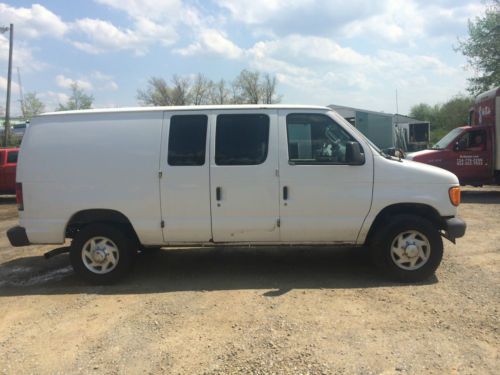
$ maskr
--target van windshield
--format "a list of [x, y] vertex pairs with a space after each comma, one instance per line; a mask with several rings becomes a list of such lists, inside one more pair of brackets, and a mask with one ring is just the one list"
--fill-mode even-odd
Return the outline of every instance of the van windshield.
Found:
[[430, 148], [434, 149], [445, 149], [463, 130], [460, 128], [455, 128], [447, 134], [439, 141]]

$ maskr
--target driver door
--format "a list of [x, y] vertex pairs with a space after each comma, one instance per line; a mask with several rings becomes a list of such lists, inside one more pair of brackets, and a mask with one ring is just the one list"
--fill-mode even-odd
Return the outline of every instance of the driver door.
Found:
[[280, 192], [281, 241], [291, 243], [320, 243], [325, 242], [352, 243], [356, 241], [358, 233], [369, 210], [372, 196], [373, 164], [369, 149], [365, 147], [366, 159], [363, 165], [348, 165], [345, 161], [346, 142], [357, 140], [331, 117], [324, 112], [279, 110], [280, 154], [279, 158]]
[[[472, 129], [467, 131], [458, 138], [455, 144], [453, 152], [454, 157], [451, 158], [451, 164], [449, 170], [457, 175], [461, 183], [465, 184], [469, 182], [480, 183], [491, 179], [491, 167], [490, 162], [492, 152], [490, 138], [487, 129]], [[478, 137], [482, 140], [477, 144]]]

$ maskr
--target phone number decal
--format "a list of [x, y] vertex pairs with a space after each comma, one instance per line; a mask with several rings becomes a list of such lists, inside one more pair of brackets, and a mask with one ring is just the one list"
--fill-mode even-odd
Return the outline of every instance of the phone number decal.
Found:
[[478, 156], [461, 155], [457, 160], [457, 166], [482, 166], [483, 164], [483, 159]]

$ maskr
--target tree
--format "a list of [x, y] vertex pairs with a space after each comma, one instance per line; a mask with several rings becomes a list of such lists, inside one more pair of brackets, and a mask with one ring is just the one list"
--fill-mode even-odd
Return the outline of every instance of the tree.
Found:
[[172, 105], [172, 96], [171, 89], [163, 78], [151, 77], [148, 82], [148, 87], [144, 90], [138, 90], [138, 99], [143, 105], [148, 106], [167, 106]]
[[419, 104], [415, 105], [411, 108], [409, 116], [416, 119], [430, 122], [434, 126], [437, 120], [440, 108], [440, 105], [436, 105], [432, 106], [428, 104], [424, 103]]
[[424, 121], [429, 121], [431, 124], [431, 138], [433, 142], [437, 141], [454, 128], [468, 123], [469, 111], [475, 100], [471, 97], [461, 95], [457, 95], [443, 104], [437, 104], [433, 106], [423, 103], [418, 104], [412, 107], [410, 113], [410, 117]]
[[211, 87], [210, 94], [210, 100], [211, 104], [220, 104], [218, 105], [228, 104], [230, 100], [229, 99], [230, 93], [227, 87], [226, 82], [222, 79], [216, 83], [213, 83]]
[[474, 103], [474, 98], [465, 96], [459, 95], [452, 98], [442, 105], [439, 112], [438, 117], [439, 123], [444, 130], [448, 131], [456, 127], [461, 126], [468, 124], [469, 112]]
[[24, 99], [22, 103], [22, 108], [23, 116], [26, 120], [30, 120], [33, 117], [45, 111], [45, 107], [44, 103], [39, 100], [37, 96], [36, 92], [29, 92], [24, 95]]
[[242, 70], [238, 76], [229, 87], [223, 79], [215, 83], [199, 72], [192, 81], [188, 78], [177, 75], [172, 77], [170, 86], [163, 78], [151, 77], [148, 82], [148, 86], [144, 90], [139, 89], [137, 93], [137, 98], [142, 105], [149, 106], [170, 106], [175, 105], [179, 106], [188, 105], [217, 104], [257, 104], [261, 103], [268, 104], [280, 102], [281, 98], [276, 92], [277, 82], [276, 78], [268, 74], [263, 75], [261, 80], [261, 74], [257, 71]]
[[198, 73], [195, 78], [192, 86], [190, 96], [194, 105], [210, 104], [211, 99], [211, 91], [213, 84], [210, 80], [200, 73]]
[[172, 105], [179, 106], [183, 106], [191, 104], [190, 81], [188, 78], [181, 77], [175, 74], [172, 79], [173, 86], [171, 90]]
[[275, 76], [271, 77], [269, 73], [266, 73], [264, 76], [263, 81], [261, 85], [262, 95], [262, 100], [264, 104], [272, 104], [281, 102], [281, 97], [276, 95], [276, 89], [277, 81]]
[[234, 87], [235, 99], [237, 99], [239, 103], [244, 104], [257, 104], [261, 102], [262, 92], [260, 81], [260, 73], [257, 71], [250, 71], [245, 69], [241, 71], [239, 75], [234, 82]]
[[486, 10], [484, 16], [478, 17], [473, 21], [469, 20], [468, 26], [469, 32], [469, 37], [465, 40], [459, 40], [457, 50], [467, 57], [469, 64], [473, 67], [476, 72], [476, 77], [468, 79], [469, 83], [468, 91], [473, 95], [486, 91], [494, 87], [500, 86], [500, 0], [493, 0]]
[[76, 82], [71, 83], [71, 90], [72, 94], [66, 104], [59, 104], [58, 111], [75, 110], [84, 109], [91, 109], [94, 98], [92, 95], [88, 95], [80, 88]]

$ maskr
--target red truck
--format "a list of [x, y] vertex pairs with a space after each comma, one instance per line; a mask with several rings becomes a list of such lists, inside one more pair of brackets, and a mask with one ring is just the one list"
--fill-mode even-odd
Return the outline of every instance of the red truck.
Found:
[[477, 96], [469, 117], [469, 125], [455, 128], [446, 135], [430, 149], [408, 154], [407, 159], [437, 166], [452, 172], [458, 177], [461, 184], [479, 186], [489, 184], [500, 184], [500, 86]]
[[16, 194], [16, 170], [19, 148], [0, 148], [0, 194]]

